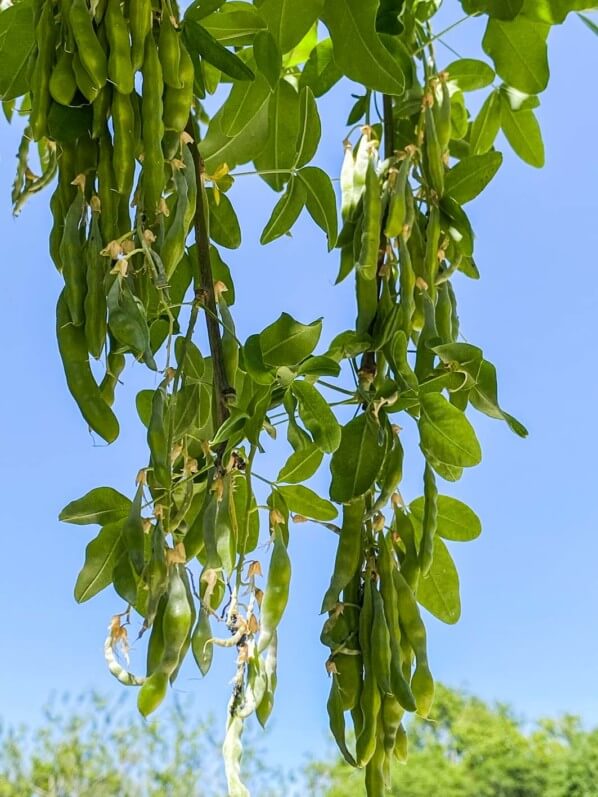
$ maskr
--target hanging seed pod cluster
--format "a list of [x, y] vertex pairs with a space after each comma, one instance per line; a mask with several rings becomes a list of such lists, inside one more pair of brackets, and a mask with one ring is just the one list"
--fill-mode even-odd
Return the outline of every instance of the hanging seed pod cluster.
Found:
[[[547, 81], [546, 33], [568, 13], [501, 3], [499, 12], [467, 2], [466, 14], [488, 14], [483, 46], [492, 63], [464, 57], [445, 65], [437, 61], [431, 24], [438, 4], [369, 0], [304, 0], [290, 14], [288, 0], [195, 0], [181, 17], [173, 0], [23, 0], [0, 13], [0, 64], [8, 60], [7, 31], [19, 29], [22, 62], [8, 82], [0, 72], [0, 98], [6, 115], [26, 118], [12, 194], [15, 211], [58, 176], [51, 200], [50, 254], [64, 282], [57, 304], [56, 334], [68, 386], [91, 432], [110, 443], [120, 434], [113, 399], [128, 360], [148, 367], [151, 386], [138, 392], [134, 403], [147, 437], [129, 497], [111, 487], [96, 487], [61, 511], [64, 522], [99, 525], [74, 588], [81, 603], [112, 585], [116, 602], [104, 648], [108, 671], [124, 685], [137, 688], [139, 710], [146, 717], [159, 707], [187, 660], [207, 676], [217, 649], [226, 650], [232, 679], [222, 748], [230, 796], [248, 795], [241, 771], [243, 729], [252, 715], [264, 726], [274, 708], [279, 630], [291, 592], [291, 542], [296, 524], [311, 521], [338, 540], [332, 575], [322, 605], [330, 729], [346, 762], [365, 770], [366, 793], [378, 797], [394, 783], [393, 761], [405, 761], [409, 712], [433, 719], [434, 690], [421, 607], [446, 624], [460, 618], [459, 578], [446, 542], [474, 540], [482, 529], [474, 511], [443, 491], [481, 461], [481, 449], [469, 415], [472, 409], [503, 421], [522, 438], [527, 430], [498, 403], [496, 371], [480, 348], [462, 339], [457, 304], [458, 279], [478, 279], [472, 226], [464, 206], [484, 190], [503, 162], [494, 142], [500, 129], [515, 152], [534, 167], [543, 165], [542, 139], [534, 111]], [[346, 313], [348, 328], [318, 350], [324, 322], [302, 323], [285, 312], [243, 341], [238, 338], [231, 309], [236, 301], [234, 281], [221, 251], [241, 246], [241, 227], [228, 192], [239, 177], [264, 181], [278, 196], [259, 239], [265, 246], [290, 233], [304, 208], [340, 256], [337, 282], [353, 280], [356, 307]], [[324, 169], [312, 163], [323, 135], [318, 103], [344, 76], [363, 88], [349, 114], [338, 190]], [[261, 454], [282, 425], [291, 451], [278, 470]], [[129, 629], [148, 642], [145, 665], [128, 659]], [[329, 476], [329, 496], [323, 498], [307, 483], [324, 464]], [[422, 494], [407, 500], [403, 472], [422, 474]], [[476, 116], [467, 109], [466, 93], [489, 90]], [[304, 583], [292, 586], [306, 596], [304, 611], [318, 611]], [[405, 447], [402, 429], [411, 424], [419, 446]], [[41, 175], [35, 175], [28, 152], [35, 140]], [[210, 93], [217, 110], [210, 118], [201, 102]], [[533, 54], [536, 70], [519, 68]]]

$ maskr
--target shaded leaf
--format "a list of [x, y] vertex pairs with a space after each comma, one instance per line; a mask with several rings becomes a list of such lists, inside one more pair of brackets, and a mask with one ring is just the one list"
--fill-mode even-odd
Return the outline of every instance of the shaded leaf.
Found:
[[341, 429], [334, 415], [327, 402], [313, 385], [303, 380], [292, 382], [291, 390], [297, 399], [299, 407], [299, 414], [307, 429], [311, 433], [315, 443], [326, 453], [330, 453], [336, 450], [340, 444], [341, 434]]
[[213, 187], [205, 189], [208, 201], [209, 211], [209, 223], [210, 237], [217, 243], [227, 248], [234, 249], [239, 247], [241, 243], [241, 231], [238, 219], [232, 204], [226, 195], [221, 193], [217, 203]]
[[471, 155], [486, 153], [493, 145], [500, 128], [501, 120], [501, 103], [499, 93], [495, 89], [486, 99], [472, 125], [470, 139]]
[[112, 582], [112, 571], [124, 551], [124, 544], [122, 538], [122, 532], [126, 519], [122, 519], [104, 526], [100, 531], [96, 538], [87, 545], [84, 565], [78, 576], [74, 591], [75, 598], [78, 603], [87, 601], [102, 590]]
[[337, 214], [336, 195], [329, 176], [319, 167], [306, 166], [297, 173], [298, 178], [304, 183], [307, 192], [306, 199], [307, 209], [315, 222], [326, 233], [328, 241], [328, 250], [330, 251], [334, 248], [337, 237]]
[[287, 53], [300, 42], [317, 20], [324, 6], [324, 0], [303, 0], [299, 3], [294, 0], [264, 0], [260, 5], [260, 12], [267, 24], [269, 29], [279, 46], [282, 53]]
[[326, 38], [318, 43], [312, 51], [300, 77], [299, 84], [300, 88], [309, 87], [312, 91], [315, 97], [319, 97], [327, 93], [342, 77], [342, 72], [336, 64], [333, 57], [333, 47], [331, 38]]
[[297, 153], [296, 148], [299, 126], [299, 97], [296, 91], [287, 80], [281, 79], [278, 84], [275, 92], [271, 94], [268, 107], [269, 131], [265, 145], [260, 154], [254, 161], [257, 170], [264, 173], [260, 175], [275, 191], [280, 191], [289, 179], [291, 169], [295, 163]]
[[347, 77], [371, 89], [393, 95], [401, 95], [405, 87], [405, 80], [400, 66], [384, 46], [375, 30], [378, 0], [327, 0], [322, 18], [329, 30], [333, 42], [334, 52], [334, 60]]
[[270, 217], [260, 237], [260, 243], [264, 245], [288, 233], [299, 216], [306, 202], [307, 194], [305, 184], [293, 174], [287, 185], [285, 192], [275, 206]]
[[385, 456], [385, 442], [379, 425], [369, 412], [358, 415], [343, 427], [340, 444], [331, 461], [332, 480], [330, 490], [331, 499], [342, 504], [362, 495], [373, 486]]
[[503, 157], [499, 151], [491, 151], [483, 154], [471, 156], [463, 159], [447, 172], [445, 176], [445, 191], [461, 204], [470, 201], [480, 194], [496, 174], [502, 163]]

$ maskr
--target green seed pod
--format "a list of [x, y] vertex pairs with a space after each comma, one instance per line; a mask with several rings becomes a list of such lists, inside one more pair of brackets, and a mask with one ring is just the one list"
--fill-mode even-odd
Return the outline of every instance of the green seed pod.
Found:
[[94, 103], [99, 94], [100, 90], [90, 77], [88, 73], [81, 62], [78, 52], [74, 52], [72, 63], [73, 71], [78, 89], [89, 103]]
[[168, 687], [168, 675], [160, 670], [157, 670], [148, 678], [142, 686], [138, 694], [137, 705], [139, 711], [143, 717], [147, 717], [157, 709], [163, 701], [166, 695]]
[[321, 613], [333, 611], [339, 598], [341, 591], [348, 585], [360, 566], [362, 550], [362, 524], [365, 513], [365, 503], [363, 498], [359, 498], [343, 506], [343, 519], [335, 561], [334, 569], [330, 585], [324, 597], [321, 609]]
[[283, 616], [288, 600], [291, 572], [291, 564], [286, 545], [283, 540], [280, 528], [276, 527], [274, 533], [273, 548], [268, 573], [267, 583], [261, 607], [261, 626], [258, 650], [261, 652], [267, 648], [271, 641], [274, 633]]
[[420, 566], [421, 572], [424, 577], [428, 574], [433, 562], [434, 552], [434, 544], [437, 528], [438, 506], [438, 493], [435, 476], [431, 467], [426, 463], [424, 474], [424, 511], [422, 523], [422, 538], [420, 546]]
[[81, 239], [80, 226], [83, 219], [84, 205], [85, 207], [83, 192], [79, 190], [70, 206], [65, 218], [64, 230], [60, 246], [60, 257], [62, 265], [62, 272], [65, 283], [65, 297], [72, 323], [76, 326], [82, 326], [84, 322], [84, 301], [87, 288], [86, 284], [85, 257]]
[[119, 432], [119, 427], [117, 419], [103, 398], [91, 372], [87, 352], [87, 344], [83, 328], [76, 327], [72, 324], [66, 299], [63, 290], [58, 301], [56, 330], [60, 355], [62, 360], [69, 389], [89, 426], [109, 443], [115, 440]]
[[336, 676], [332, 676], [330, 693], [327, 703], [327, 709], [330, 729], [340, 751], [347, 762], [352, 766], [356, 766], [355, 760], [349, 751], [346, 742], [345, 723], [342, 699]]
[[152, 23], [152, 5], [151, 0], [129, 0], [129, 22], [131, 33], [131, 58], [133, 70], [136, 71], [140, 69], [143, 63], [144, 57], [145, 41], [151, 29]]
[[162, 621], [166, 602], [166, 596], [162, 596], [158, 604], [157, 610], [152, 624], [150, 637], [149, 639], [147, 653], [147, 676], [151, 676], [160, 666], [164, 653], [164, 641]]
[[107, 79], [107, 69], [106, 56], [93, 27], [92, 18], [87, 7], [85, 0], [73, 0], [70, 6], [69, 19], [70, 27], [74, 36], [77, 47], [77, 53], [83, 67], [87, 73], [93, 86], [99, 91], [105, 84]]
[[101, 396], [106, 404], [110, 407], [113, 405], [115, 396], [115, 388], [118, 383], [119, 377], [125, 367], [126, 362], [123, 354], [112, 351], [108, 354], [106, 371], [105, 375], [99, 387]]
[[165, 129], [180, 133], [184, 130], [188, 121], [193, 101], [193, 89], [195, 73], [193, 62], [185, 46], [181, 42], [180, 49], [180, 62], [179, 66], [180, 88], [175, 88], [166, 84], [164, 92], [164, 103], [163, 116]]
[[121, 9], [120, 0], [108, 0], [104, 24], [109, 46], [109, 54], [107, 68], [108, 78], [114, 85], [117, 91], [123, 94], [130, 94], [134, 87], [134, 74], [131, 59], [131, 51], [128, 26]]
[[403, 233], [403, 229], [407, 221], [407, 184], [409, 173], [411, 166], [411, 154], [407, 154], [401, 163], [392, 185], [389, 207], [386, 224], [385, 235], [389, 238], [397, 237]]
[[431, 709], [434, 697], [434, 682], [428, 666], [427, 653], [427, 637], [425, 627], [422, 621], [415, 596], [400, 572], [395, 569], [393, 573], [398, 602], [399, 619], [407, 640], [414, 652], [416, 660], [416, 668], [412, 677], [411, 686], [418, 712], [422, 717], [427, 717]]
[[33, 140], [38, 141], [47, 134], [47, 120], [51, 97], [49, 89], [50, 78], [54, 61], [57, 30], [54, 20], [52, 3], [46, 2], [43, 6], [35, 31], [37, 51], [31, 78], [31, 108], [29, 123]]
[[77, 86], [73, 69], [73, 53], [63, 49], [60, 54], [56, 63], [52, 71], [49, 83], [49, 90], [52, 97], [57, 103], [67, 106], [71, 104], [77, 90]]
[[112, 99], [112, 113], [114, 132], [114, 142], [113, 159], [117, 190], [127, 202], [131, 194], [133, 186], [135, 164], [134, 117], [133, 107], [129, 95], [122, 93], [115, 88]]
[[84, 303], [85, 333], [90, 354], [98, 360], [101, 356], [105, 345], [107, 330], [106, 312], [107, 313], [105, 282], [108, 260], [100, 254], [103, 248], [99, 224], [99, 213], [95, 211], [92, 214], [88, 240], [85, 249], [86, 273], [86, 284], [87, 290]]
[[361, 236], [361, 245], [357, 268], [358, 274], [366, 280], [375, 280], [377, 273], [380, 244], [381, 224], [381, 207], [380, 184], [373, 158], [370, 158], [367, 165], [364, 199], [364, 215]]
[[434, 115], [430, 106], [426, 103], [425, 112], [425, 145], [426, 165], [431, 185], [440, 198], [444, 191], [444, 173], [445, 169], [442, 150], [438, 137]]
[[160, 387], [153, 393], [151, 415], [147, 435], [147, 439], [151, 457], [151, 464], [155, 478], [161, 486], [166, 488], [170, 486], [171, 478], [171, 471], [168, 447], [168, 441], [166, 420], [167, 408], [167, 395], [164, 387]]
[[170, 677], [179, 664], [182, 651], [191, 630], [193, 615], [189, 600], [189, 594], [185, 584], [186, 572], [182, 565], [173, 565], [170, 570], [167, 598], [162, 621], [164, 644], [164, 654], [159, 668]]
[[172, 13], [168, 3], [164, 2], [162, 6], [162, 17], [160, 27], [158, 46], [159, 59], [162, 67], [164, 83], [169, 86], [176, 89], [181, 88], [180, 60], [181, 56], [180, 36], [173, 24]]
[[100, 91], [92, 105], [92, 139], [99, 139], [104, 135], [109, 114], [111, 112], [112, 94], [112, 89], [107, 83]]
[[200, 609], [196, 624], [192, 634], [191, 643], [192, 654], [200, 671], [205, 677], [211, 666], [213, 657], [213, 645], [208, 643], [213, 637], [210, 621], [209, 614], [203, 606]]
[[165, 182], [164, 173], [164, 158], [162, 148], [162, 140], [164, 135], [163, 112], [163, 85], [162, 69], [153, 37], [147, 36], [145, 47], [145, 58], [143, 66], [143, 91], [142, 106], [143, 140], [144, 152], [142, 176], [143, 208], [151, 222], [157, 214]]

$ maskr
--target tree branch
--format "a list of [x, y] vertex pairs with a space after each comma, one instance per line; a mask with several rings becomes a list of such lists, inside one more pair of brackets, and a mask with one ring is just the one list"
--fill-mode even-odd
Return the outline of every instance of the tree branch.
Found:
[[191, 150], [196, 173], [197, 191], [197, 202], [194, 223], [197, 257], [193, 265], [193, 272], [195, 300], [207, 309], [205, 315], [209, 346], [213, 367], [215, 402], [215, 427], [219, 428], [229, 415], [228, 400], [235, 390], [228, 384], [224, 363], [222, 340], [218, 321], [216, 300], [214, 290], [214, 281], [210, 258], [210, 243], [207, 222], [207, 211], [203, 181], [205, 169], [198, 145], [199, 139], [199, 132], [195, 122], [191, 116], [187, 126], [187, 131], [193, 139]]

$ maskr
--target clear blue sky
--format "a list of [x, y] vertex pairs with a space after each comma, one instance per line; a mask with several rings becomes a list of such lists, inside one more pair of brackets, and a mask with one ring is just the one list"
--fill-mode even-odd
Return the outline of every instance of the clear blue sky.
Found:
[[[526, 716], [567, 711], [581, 714], [590, 723], [598, 723], [598, 578], [597, 423], [598, 377], [594, 357], [598, 290], [594, 272], [597, 252], [597, 120], [592, 88], [598, 67], [596, 39], [575, 17], [550, 35], [552, 78], [539, 110], [546, 146], [547, 166], [539, 172], [521, 163], [500, 139], [506, 162], [486, 195], [470, 206], [482, 279], [478, 284], [456, 276], [463, 333], [498, 366], [502, 404], [529, 426], [530, 438], [522, 442], [503, 425], [476, 414], [475, 421], [484, 450], [484, 463], [445, 491], [467, 500], [481, 515], [485, 529], [478, 542], [451, 546], [461, 575], [463, 616], [458, 626], [448, 628], [429, 618], [431, 661], [437, 679], [467, 687], [484, 698], [510, 701]], [[1, 333], [4, 342], [1, 459], [3, 563], [0, 587], [3, 644], [0, 713], [7, 721], [34, 721], [51, 690], [78, 692], [92, 688], [116, 694], [121, 688], [103, 666], [102, 645], [109, 617], [122, 606], [109, 591], [81, 607], [72, 599], [73, 584], [94, 527], [61, 526], [56, 519], [61, 506], [94, 486], [107, 483], [131, 495], [135, 473], [145, 462], [144, 434], [132, 407], [135, 390], [154, 383], [143, 366], [130, 367], [116, 407], [123, 420], [121, 437], [113, 447], [94, 447], [65, 385], [54, 336], [54, 305], [61, 281], [47, 254], [49, 194], [31, 201], [17, 221], [11, 218], [9, 200], [18, 132], [2, 122], [0, 129], [0, 223], [3, 259]], [[326, 256], [324, 238], [306, 217], [296, 227], [295, 236], [259, 249], [258, 237], [276, 198], [255, 176], [239, 179], [233, 194], [246, 235], [242, 249], [226, 255], [237, 285], [235, 316], [241, 338], [264, 327], [284, 309], [306, 323], [324, 314], [326, 339], [354, 322], [351, 285], [334, 288], [336, 253]], [[273, 761], [298, 766], [306, 753], [320, 754], [327, 748], [325, 651], [318, 640], [322, 619], [317, 615], [334, 556], [334, 538], [318, 526], [302, 525], [292, 529], [294, 572], [291, 602], [281, 632], [278, 697], [268, 744]], [[223, 717], [233, 665], [231, 654], [219, 651], [216, 667], [203, 683], [191, 665], [180, 676], [177, 689], [196, 694], [196, 704]], [[346, 85], [320, 107], [327, 135], [317, 161], [334, 174], [340, 167], [345, 120], [351, 101]], [[446, 40], [466, 55], [475, 52], [480, 27], [470, 23], [453, 30]], [[407, 500], [420, 494], [418, 462], [403, 486]], [[265, 475], [275, 474], [280, 460], [271, 457], [258, 465]], [[455, 57], [439, 45], [440, 60], [448, 63]], [[133, 661], [143, 663], [141, 649]]]

